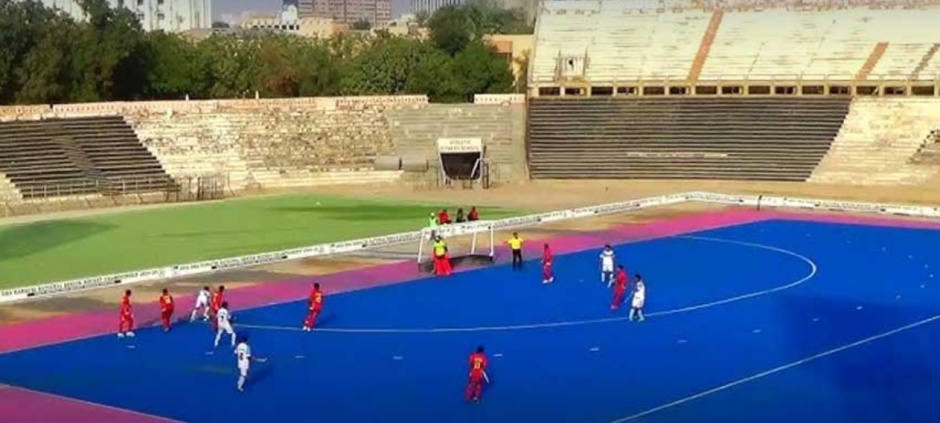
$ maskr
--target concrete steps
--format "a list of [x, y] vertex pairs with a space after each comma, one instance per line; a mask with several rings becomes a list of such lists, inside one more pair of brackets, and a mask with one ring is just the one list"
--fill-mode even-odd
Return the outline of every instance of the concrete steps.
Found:
[[372, 173], [374, 157], [391, 154], [394, 148], [385, 114], [388, 109], [414, 106], [406, 105], [388, 105], [383, 103], [372, 107], [354, 107], [350, 109], [305, 107], [249, 108], [221, 107], [207, 111], [197, 110], [171, 114], [142, 112], [129, 114], [128, 119], [134, 123], [134, 128], [150, 151], [154, 153], [169, 173], [181, 178], [205, 175], [226, 175], [232, 190], [345, 183], [372, 183], [395, 179], [390, 175]]
[[845, 124], [833, 144], [832, 148], [810, 178], [811, 182], [838, 184], [907, 185], [924, 183], [937, 173], [938, 167], [918, 165], [916, 157], [928, 141], [930, 133], [940, 127], [940, 101], [927, 99], [887, 99], [867, 98], [854, 100]]
[[848, 111], [848, 100], [835, 99], [685, 98], [616, 98], [562, 99], [533, 99], [530, 111], [530, 167], [533, 178], [560, 178], [727, 179], [803, 181], [809, 176], [829, 149]]
[[497, 104], [461, 104], [457, 105], [429, 105], [423, 108], [395, 110], [387, 113], [396, 155], [403, 157], [414, 157], [426, 159], [433, 167], [440, 165], [437, 150], [437, 140], [441, 138], [478, 138], [482, 139], [491, 167], [498, 167], [491, 171], [507, 180], [523, 178], [525, 155], [524, 141], [525, 133], [525, 110], [522, 104], [505, 105]]

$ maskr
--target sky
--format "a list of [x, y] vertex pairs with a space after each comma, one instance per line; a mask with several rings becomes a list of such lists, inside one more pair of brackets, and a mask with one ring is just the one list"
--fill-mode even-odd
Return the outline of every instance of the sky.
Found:
[[[212, 5], [213, 9], [214, 19], [219, 20], [229, 20], [228, 17], [239, 17], [244, 12], [252, 11], [259, 12], [274, 12], [279, 10], [283, 0], [214, 0]], [[391, 0], [392, 4], [392, 13], [393, 17], [405, 12], [408, 6], [408, 0]]]

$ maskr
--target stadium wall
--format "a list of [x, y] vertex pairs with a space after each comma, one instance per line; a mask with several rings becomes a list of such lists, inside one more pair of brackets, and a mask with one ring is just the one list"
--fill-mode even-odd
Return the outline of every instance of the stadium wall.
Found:
[[[230, 190], [281, 188], [333, 184], [379, 183], [398, 181], [404, 172], [394, 165], [402, 157], [420, 157], [437, 166], [436, 142], [439, 137], [471, 137], [483, 139], [497, 181], [525, 179], [525, 97], [520, 95], [480, 95], [476, 100], [478, 104], [430, 105], [426, 96], [400, 96], [187, 101], [122, 102], [0, 107], [0, 121], [121, 115], [134, 129], [141, 141], [158, 159], [168, 174], [178, 179], [207, 175], [226, 175]], [[376, 166], [377, 158], [385, 163], [379, 171]]]
[[430, 105], [420, 108], [389, 110], [388, 115], [392, 136], [397, 153], [405, 160], [410, 162], [426, 160], [432, 168], [439, 167], [440, 161], [437, 152], [437, 140], [441, 138], [481, 138], [486, 149], [485, 156], [490, 164], [491, 180], [498, 182], [510, 182], [526, 179], [526, 151], [525, 147], [526, 119], [524, 96], [478, 96], [475, 104], [441, 105]]

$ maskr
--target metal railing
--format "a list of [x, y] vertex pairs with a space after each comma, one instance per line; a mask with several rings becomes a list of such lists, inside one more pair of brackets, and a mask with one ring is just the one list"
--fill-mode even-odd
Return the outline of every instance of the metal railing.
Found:
[[173, 178], [168, 176], [154, 177], [137, 177], [98, 179], [62, 182], [40, 182], [13, 184], [16, 188], [14, 191], [0, 192], [0, 201], [5, 205], [20, 203], [66, 202], [73, 200], [85, 200], [93, 198], [114, 198], [138, 196], [153, 194], [164, 194], [166, 202], [205, 200], [223, 198], [232, 193], [229, 174], [189, 175]]

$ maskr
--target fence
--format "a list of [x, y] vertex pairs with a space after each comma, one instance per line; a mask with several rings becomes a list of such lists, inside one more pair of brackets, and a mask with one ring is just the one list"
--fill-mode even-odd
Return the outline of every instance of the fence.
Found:
[[80, 181], [55, 183], [33, 183], [18, 187], [17, 191], [19, 195], [12, 193], [0, 194], [0, 200], [7, 206], [26, 203], [38, 204], [88, 200], [94, 198], [112, 198], [131, 197], [152, 194], [163, 194], [166, 202], [181, 201], [194, 201], [220, 199], [231, 193], [229, 175], [219, 173], [218, 174], [188, 175], [175, 178], [167, 177], [137, 177], [102, 179], [92, 179]]

